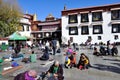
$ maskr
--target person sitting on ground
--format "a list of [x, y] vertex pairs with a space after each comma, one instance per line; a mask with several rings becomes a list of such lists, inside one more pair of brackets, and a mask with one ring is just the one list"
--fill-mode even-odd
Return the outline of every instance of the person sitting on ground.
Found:
[[84, 69], [84, 62], [80, 56], [80, 59], [77, 65], [77, 68], [81, 70]]
[[34, 70], [31, 70], [24, 72], [17, 75], [14, 79], [15, 80], [35, 80], [35, 79], [37, 76], [37, 72]]
[[71, 69], [71, 61], [69, 57], [67, 56], [69, 55], [66, 55], [65, 60], [65, 68], [69, 68], [70, 67]]
[[40, 60], [48, 60], [49, 58], [49, 49], [46, 45], [44, 53], [40, 58]]
[[95, 46], [94, 49], [93, 55], [99, 56], [100, 54], [98, 51], [98, 50]]
[[72, 67], [76, 67], [76, 52], [74, 52], [72, 53], [70, 58]]
[[81, 69], [88, 69], [90, 64], [89, 61], [88, 57], [83, 53], [81, 53], [80, 59], [78, 64], [78, 68]]
[[100, 45], [100, 50], [99, 48], [100, 54], [105, 56], [107, 52], [105, 49], [105, 46], [104, 45]]
[[111, 48], [112, 57], [113, 56], [118, 54], [118, 50], [116, 46], [115, 45], [114, 43], [112, 50]]
[[37, 61], [37, 57], [35, 53], [34, 52], [33, 50], [32, 53], [30, 56], [30, 62], [36, 62]]
[[68, 52], [72, 54], [73, 52], [72, 48], [70, 46], [67, 51]]
[[46, 73], [48, 78], [48, 80], [63, 80], [64, 79], [63, 74], [63, 69], [61, 65], [60, 66], [59, 61], [55, 61], [54, 63], [49, 69]]
[[0, 58], [0, 64], [4, 62], [3, 58]]

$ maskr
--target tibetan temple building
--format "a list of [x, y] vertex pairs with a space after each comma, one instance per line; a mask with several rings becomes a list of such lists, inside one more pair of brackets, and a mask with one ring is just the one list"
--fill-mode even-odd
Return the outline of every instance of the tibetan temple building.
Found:
[[46, 18], [45, 21], [35, 21], [32, 23], [31, 30], [32, 30], [31, 34], [35, 39], [34, 38], [34, 42], [35, 40], [38, 41], [42, 40], [42, 42], [45, 41], [49, 41], [53, 39], [53, 38], [57, 39], [61, 44], [61, 19], [58, 19], [53, 16], [51, 15], [53, 14], [49, 14]]

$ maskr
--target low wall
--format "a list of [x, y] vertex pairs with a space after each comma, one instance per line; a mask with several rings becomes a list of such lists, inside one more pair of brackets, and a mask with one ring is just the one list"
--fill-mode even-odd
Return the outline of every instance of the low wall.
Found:
[[8, 45], [8, 40], [0, 40], [0, 46], [2, 43], [6, 43], [4, 44]]

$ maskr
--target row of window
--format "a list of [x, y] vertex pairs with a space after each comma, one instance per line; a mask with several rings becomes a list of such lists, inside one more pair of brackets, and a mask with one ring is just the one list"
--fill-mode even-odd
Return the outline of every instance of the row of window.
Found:
[[[93, 25], [93, 34], [103, 34], [103, 30], [102, 25]], [[112, 24], [112, 28], [111, 33], [120, 33], [120, 24]], [[78, 35], [78, 27], [76, 26], [74, 27], [69, 27], [69, 35]], [[89, 35], [89, 27], [87, 26], [81, 26], [81, 35]]]
[[[103, 21], [103, 19], [102, 12], [92, 12], [92, 20], [93, 22], [98, 21]], [[120, 20], [120, 10], [114, 10], [112, 11], [111, 12], [111, 20]], [[73, 15], [69, 15], [69, 24], [74, 23], [78, 23], [77, 14]], [[88, 13], [82, 13], [81, 16], [81, 21], [82, 23], [87, 22], [89, 22]]]
[[[114, 35], [114, 40], [118, 40], [119, 38], [119, 36], [118, 35]], [[98, 41], [99, 40], [102, 40], [102, 36], [97, 36]], [[90, 36], [88, 36], [88, 39], [92, 39], [92, 37]]]

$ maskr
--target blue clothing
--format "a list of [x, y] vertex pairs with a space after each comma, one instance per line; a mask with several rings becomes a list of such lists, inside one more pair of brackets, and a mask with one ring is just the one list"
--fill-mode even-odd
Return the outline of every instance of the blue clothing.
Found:
[[56, 47], [57, 43], [57, 41], [56, 40], [52, 40], [52, 47]]

